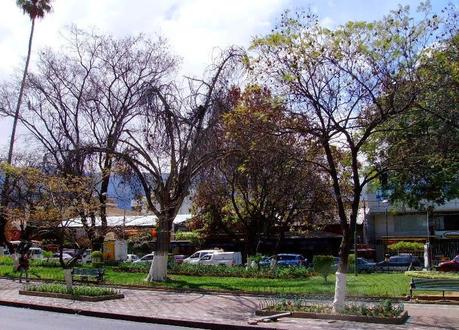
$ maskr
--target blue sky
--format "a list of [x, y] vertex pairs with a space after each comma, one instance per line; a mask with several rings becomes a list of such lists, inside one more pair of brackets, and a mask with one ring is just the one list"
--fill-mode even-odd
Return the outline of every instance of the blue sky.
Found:
[[[416, 8], [420, 1], [408, 0], [404, 1], [392, 0], [306, 0], [302, 1], [286, 0], [54, 0], [54, 11], [37, 24], [33, 48], [34, 53], [46, 46], [58, 49], [62, 42], [62, 33], [68, 25], [75, 24], [80, 28], [87, 29], [94, 28], [103, 33], [108, 33], [119, 36], [143, 33], [154, 36], [159, 34], [167, 38], [172, 50], [182, 58], [183, 73], [189, 75], [200, 75], [209, 63], [216, 51], [234, 44], [247, 47], [254, 35], [259, 35], [269, 32], [284, 10], [289, 9], [293, 10], [309, 8], [317, 14], [324, 25], [331, 27], [342, 24], [349, 20], [374, 20], [380, 18], [400, 3]], [[24, 63], [30, 26], [29, 20], [16, 6], [14, 0], [3, 0], [0, 15], [0, 49], [2, 53], [0, 64], [0, 80], [8, 80], [11, 74], [20, 72]], [[0, 152], [5, 150], [11, 124], [9, 120], [0, 118]], [[431, 5], [438, 11], [449, 1], [434, 0]], [[31, 64], [32, 70], [34, 65], [34, 55], [32, 55]]]

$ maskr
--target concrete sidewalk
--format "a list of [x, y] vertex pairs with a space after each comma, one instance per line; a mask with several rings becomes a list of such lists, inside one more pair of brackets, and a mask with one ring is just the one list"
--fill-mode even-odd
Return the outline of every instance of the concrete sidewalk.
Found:
[[[249, 327], [248, 321], [254, 318], [254, 313], [260, 302], [265, 298], [253, 296], [244, 296], [221, 294], [181, 293], [164, 291], [120, 289], [126, 298], [101, 302], [84, 302], [53, 298], [37, 297], [19, 295], [18, 291], [23, 285], [6, 279], [0, 279], [0, 304], [15, 304], [16, 306], [33, 305], [33, 308], [41, 308], [46, 310], [55, 309], [65, 312], [79, 312], [86, 315], [112, 317], [121, 319], [137, 317], [139, 321], [188, 326], [204, 328], [230, 328]], [[405, 325], [397, 326], [359, 323], [353, 322], [285, 318], [273, 323], [260, 323], [252, 328], [305, 329], [438, 329], [459, 329], [459, 306], [455, 306], [424, 304], [406, 304], [405, 306], [411, 317]]]

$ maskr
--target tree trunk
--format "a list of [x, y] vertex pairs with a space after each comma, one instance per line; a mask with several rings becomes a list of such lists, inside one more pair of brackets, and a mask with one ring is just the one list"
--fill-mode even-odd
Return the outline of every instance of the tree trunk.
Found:
[[171, 233], [170, 232], [172, 225], [173, 217], [161, 216], [158, 220], [159, 224], [159, 228], [157, 228], [157, 236], [156, 249], [154, 257], [152, 261], [149, 273], [146, 279], [146, 281], [152, 282], [157, 281], [165, 281], [167, 278], [167, 271], [168, 255], [170, 244]]
[[343, 232], [343, 238], [340, 247], [339, 255], [340, 259], [339, 265], [336, 273], [335, 290], [334, 298], [333, 303], [333, 312], [339, 312], [344, 309], [346, 294], [346, 278], [348, 266], [349, 246], [349, 235], [348, 231]]

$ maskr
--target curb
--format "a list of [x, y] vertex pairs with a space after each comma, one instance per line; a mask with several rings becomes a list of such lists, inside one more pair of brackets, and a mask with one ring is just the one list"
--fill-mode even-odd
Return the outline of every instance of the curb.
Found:
[[274, 327], [268, 327], [244, 325], [243, 324], [237, 325], [199, 321], [176, 319], [170, 319], [158, 317], [152, 317], [131, 315], [103, 312], [84, 310], [74, 308], [60, 307], [45, 305], [25, 303], [14, 301], [8, 301], [0, 300], [0, 306], [23, 308], [67, 314], [76, 314], [86, 316], [120, 320], [135, 322], [146, 323], [169, 325], [196, 328], [222, 330], [253, 329], [268, 330], [279, 329]]

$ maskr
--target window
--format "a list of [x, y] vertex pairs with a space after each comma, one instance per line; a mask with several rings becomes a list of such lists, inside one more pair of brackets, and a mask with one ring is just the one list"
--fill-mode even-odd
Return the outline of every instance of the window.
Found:
[[278, 255], [278, 260], [295, 260], [296, 258], [295, 256], [281, 255], [279, 257]]
[[192, 259], [200, 258], [199, 257], [199, 253], [195, 253], [189, 257]]
[[396, 233], [422, 234], [426, 234], [426, 218], [418, 215], [404, 215], [402, 216], [396, 216], [394, 219], [394, 227]]
[[459, 230], [459, 215], [455, 215], [455, 214], [453, 215], [445, 215], [444, 218], [444, 230]]
[[208, 254], [204, 255], [201, 259], [202, 260], [211, 260], [212, 255]]

